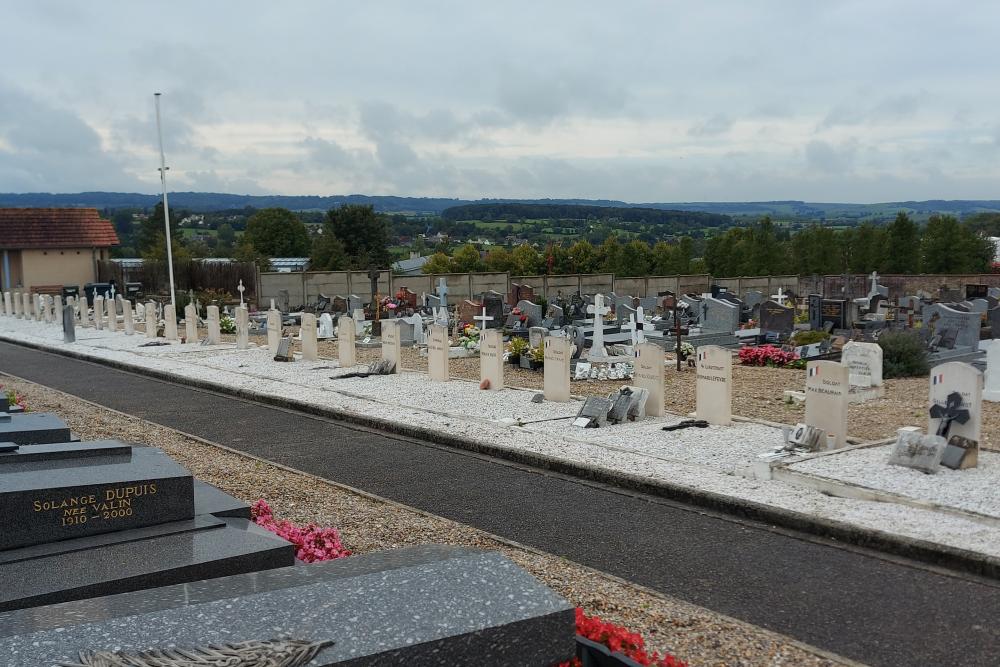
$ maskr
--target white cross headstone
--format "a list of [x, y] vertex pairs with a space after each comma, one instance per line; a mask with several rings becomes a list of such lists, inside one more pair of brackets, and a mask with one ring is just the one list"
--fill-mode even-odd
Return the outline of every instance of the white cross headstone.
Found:
[[642, 306], [639, 306], [634, 314], [630, 314], [628, 323], [623, 328], [629, 331], [631, 336], [631, 340], [633, 347], [640, 345], [646, 341], [643, 329], [644, 325], [644, 312]]
[[879, 294], [879, 285], [878, 281], [879, 277], [877, 271], [873, 271], [871, 275], [871, 286], [868, 294], [869, 298]]
[[486, 315], [487, 310], [484, 306], [482, 309], [482, 314], [472, 317], [475, 321], [479, 322], [480, 336], [480, 344], [481, 346], [483, 334], [487, 329], [486, 325], [489, 321], [493, 321], [495, 319], [491, 316]]
[[237, 287], [240, 297], [240, 307], [245, 307], [244, 297], [244, 293], [246, 289], [243, 283], [242, 279], [240, 279]]
[[783, 293], [783, 288], [779, 287], [776, 295], [771, 295], [771, 299], [780, 305], [784, 305], [785, 301], [787, 300], [787, 296]]
[[606, 356], [604, 346], [603, 338], [604, 316], [612, 310], [604, 305], [604, 298], [602, 294], [597, 294], [594, 298], [594, 304], [587, 306], [587, 313], [594, 315], [594, 330], [592, 340], [592, 346], [588, 358], [602, 358]]
[[439, 278], [438, 285], [436, 290], [440, 305], [441, 306], [447, 308], [447, 298], [448, 290], [447, 283], [446, 279], [442, 277], [443, 278]]
[[115, 294], [115, 287], [113, 283], [110, 287], [110, 297], [113, 301], [114, 300]]

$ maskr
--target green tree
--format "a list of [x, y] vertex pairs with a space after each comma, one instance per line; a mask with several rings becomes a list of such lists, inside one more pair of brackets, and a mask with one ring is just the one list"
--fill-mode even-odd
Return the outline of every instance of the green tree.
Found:
[[479, 250], [473, 244], [465, 244], [453, 253], [451, 260], [452, 268], [452, 272], [465, 273], [478, 272], [484, 270], [484, 264], [481, 258]]
[[218, 248], [222, 250], [226, 248], [232, 248], [235, 243], [236, 237], [235, 231], [231, 225], [227, 223], [223, 223], [218, 226], [217, 231]]
[[652, 254], [649, 246], [646, 242], [638, 240], [633, 240], [622, 247], [620, 265], [619, 270], [621, 274], [615, 274], [630, 277], [636, 277], [649, 275], [652, 264]]
[[515, 273], [520, 276], [540, 275], [543, 271], [543, 259], [535, 248], [527, 244], [522, 244], [513, 250], [512, 257]]
[[957, 252], [962, 229], [959, 222], [954, 216], [946, 215], [932, 215], [929, 219], [923, 233], [921, 244], [921, 251], [922, 257], [921, 268], [924, 273], [953, 273], [960, 272], [963, 260]]
[[908, 215], [905, 211], [899, 211], [894, 221], [887, 226], [885, 232], [885, 244], [887, 251], [884, 256], [881, 268], [883, 272], [904, 274], [917, 272], [920, 266], [921, 252], [921, 237], [919, 227]]
[[585, 239], [576, 242], [567, 250], [570, 257], [571, 269], [570, 273], [594, 273], [597, 269], [598, 252], [591, 243]]
[[884, 264], [883, 259], [886, 253], [885, 244], [885, 230], [876, 227], [870, 223], [866, 222], [845, 234], [844, 238], [846, 242], [847, 270], [851, 273], [869, 273], [878, 269]]
[[310, 269], [318, 271], [325, 271], [344, 270], [349, 268], [348, 257], [342, 242], [334, 235], [325, 230], [313, 240], [310, 257]]
[[801, 275], [808, 275], [812, 274], [827, 275], [843, 272], [842, 256], [839, 250], [840, 240], [835, 231], [827, 227], [817, 224], [813, 224], [793, 236], [790, 242], [790, 270]]
[[309, 255], [311, 243], [304, 223], [292, 212], [283, 208], [267, 208], [259, 211], [249, 218], [243, 240], [252, 246], [260, 253], [269, 257], [300, 257]]
[[604, 241], [598, 249], [598, 267], [600, 271], [617, 275], [625, 275], [622, 260], [623, 251], [620, 243], [615, 235], [611, 235]]
[[341, 241], [353, 268], [359, 269], [372, 267], [386, 268], [390, 265], [389, 238], [385, 216], [377, 215], [371, 205], [345, 205], [328, 211], [323, 233], [330, 233]]
[[[158, 253], [165, 255], [165, 230], [162, 202], [156, 205], [151, 215], [140, 224], [135, 236], [135, 246], [143, 258]], [[177, 216], [171, 211], [170, 220], [170, 230], [173, 244], [180, 244]]]
[[492, 248], [487, 254], [485, 260], [486, 269], [490, 271], [499, 272], [513, 272], [514, 262], [511, 252], [504, 247], [501, 246]]
[[441, 252], [437, 252], [429, 258], [422, 268], [422, 272], [428, 274], [434, 274], [451, 273], [452, 266], [451, 261], [447, 254]]

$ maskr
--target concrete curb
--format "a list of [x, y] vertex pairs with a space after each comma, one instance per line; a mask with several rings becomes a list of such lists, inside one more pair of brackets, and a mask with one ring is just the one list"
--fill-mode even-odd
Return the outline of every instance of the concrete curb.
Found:
[[634, 475], [532, 453], [521, 452], [433, 430], [365, 416], [263, 393], [228, 387], [203, 380], [187, 378], [114, 360], [96, 358], [76, 351], [13, 339], [0, 334], [0, 341], [144, 376], [163, 381], [347, 423], [491, 457], [714, 511], [859, 547], [906, 558], [932, 565], [1000, 580], [1000, 559], [980, 553], [856, 526], [843, 522], [816, 517], [752, 501], [743, 500], [666, 482], [654, 481]]

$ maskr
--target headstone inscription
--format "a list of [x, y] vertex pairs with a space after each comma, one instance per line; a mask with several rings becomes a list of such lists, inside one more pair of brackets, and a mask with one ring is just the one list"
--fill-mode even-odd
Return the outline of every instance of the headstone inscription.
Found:
[[651, 416], [663, 416], [664, 412], [664, 351], [659, 345], [647, 342], [639, 345], [637, 349], [637, 360], [635, 365], [633, 382], [637, 386], [647, 390], [648, 396], [645, 406], [645, 413]]
[[401, 345], [398, 322], [392, 319], [388, 319], [383, 321], [381, 332], [382, 343], [381, 348], [381, 360], [392, 363], [393, 369], [389, 374], [399, 373], [401, 360]]
[[543, 382], [545, 399], [556, 402], [568, 402], [571, 396], [570, 388], [571, 343], [568, 338], [549, 336], [544, 339], [544, 377]]
[[221, 324], [219, 307], [215, 305], [211, 305], [207, 307], [207, 343], [210, 345], [217, 345], [221, 343]]
[[245, 305], [241, 305], [235, 309], [236, 344], [236, 348], [241, 351], [249, 348], [249, 311]]
[[447, 327], [439, 325], [430, 325], [427, 339], [428, 353], [428, 373], [431, 381], [449, 381], [449, 354], [450, 348]]
[[497, 391], [504, 388], [503, 349], [503, 335], [501, 330], [497, 329], [483, 331], [480, 340], [480, 349], [481, 383], [488, 382], [488, 390]]
[[703, 419], [711, 424], [727, 426], [732, 423], [732, 353], [727, 349], [712, 345], [697, 348], [696, 405], [696, 412], [698, 419]]
[[185, 339], [187, 343], [194, 343], [198, 342], [198, 317], [196, 308], [194, 304], [189, 302], [185, 307], [184, 311], [185, 315]]
[[301, 317], [300, 328], [302, 355], [302, 359], [306, 361], [316, 361], [319, 359], [318, 352], [318, 336], [317, 319], [315, 313], [303, 313]]
[[868, 388], [882, 386], [883, 372], [883, 351], [879, 344], [851, 341], [843, 347], [841, 362], [849, 368], [849, 380], [852, 387]]
[[980, 336], [981, 317], [979, 313], [965, 312], [951, 305], [936, 303], [923, 308], [923, 319], [924, 327], [933, 335], [941, 335], [944, 347], [968, 347], [974, 349], [978, 347]]
[[970, 365], [958, 362], [948, 362], [934, 367], [931, 372], [927, 433], [938, 435], [946, 439], [948, 443], [942, 457], [942, 465], [955, 469], [976, 468], [981, 437], [981, 408], [983, 381], [982, 373]]
[[73, 343], [76, 341], [75, 334], [75, 317], [72, 304], [68, 304], [62, 307], [63, 343]]
[[823, 430], [832, 441], [833, 448], [840, 448], [847, 445], [847, 436], [849, 393], [849, 369], [845, 365], [831, 361], [809, 361], [807, 367], [805, 423]]
[[794, 330], [794, 318], [795, 312], [793, 308], [782, 305], [774, 301], [767, 301], [760, 305], [759, 316], [759, 327], [762, 332], [773, 332], [782, 335], [788, 334]]
[[341, 316], [338, 321], [337, 333], [338, 349], [338, 357], [340, 368], [350, 368], [356, 365], [356, 327], [355, 320], [348, 316]]
[[266, 318], [266, 333], [269, 352], [271, 356], [276, 356], [281, 337], [282, 327], [281, 314], [277, 309], [272, 307], [268, 310]]

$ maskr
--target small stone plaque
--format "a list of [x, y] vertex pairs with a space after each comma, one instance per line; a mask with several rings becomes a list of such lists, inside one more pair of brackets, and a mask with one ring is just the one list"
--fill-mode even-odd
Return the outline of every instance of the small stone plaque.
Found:
[[949, 438], [940, 461], [941, 465], [954, 470], [973, 468], [977, 466], [978, 460], [979, 445], [977, 441], [958, 435], [954, 435]]
[[579, 411], [576, 419], [574, 425], [586, 428], [592, 428], [604, 426], [607, 422], [608, 414], [612, 407], [612, 402], [608, 399], [600, 397], [587, 397]]
[[925, 435], [916, 430], [900, 429], [889, 460], [889, 464], [913, 468], [928, 474], [935, 474], [939, 470], [946, 443], [945, 438], [934, 435]]

